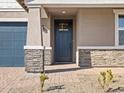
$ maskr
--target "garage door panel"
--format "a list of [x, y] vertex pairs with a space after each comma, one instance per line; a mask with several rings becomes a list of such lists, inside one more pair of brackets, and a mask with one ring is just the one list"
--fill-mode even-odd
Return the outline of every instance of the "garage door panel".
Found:
[[21, 46], [24, 45], [25, 45], [26, 42], [23, 40], [14, 40], [13, 44], [14, 42], [13, 46], [14, 48], [19, 49], [25, 49]]
[[[14, 67], [21, 67], [25, 65], [20, 62], [24, 62], [24, 60], [23, 56], [18, 56], [16, 57], [15, 57], [14, 61], [14, 65], [13, 63]], [[21, 61], [18, 61], [19, 60]]]
[[[23, 50], [19, 49], [21, 50], [17, 49], [19, 50], [15, 50], [15, 55], [18, 56], [24, 56], [24, 50], [22, 49]], [[23, 51], [23, 52], [22, 53], [22, 51]]]
[[0, 22], [0, 66], [15, 67], [24, 66], [24, 46], [26, 43], [26, 37], [27, 27], [27, 23], [25, 22]]
[[13, 48], [13, 44], [12, 40], [0, 40], [0, 49], [8, 49]]
[[14, 33], [14, 39], [19, 40], [24, 40], [25, 36], [25, 35], [24, 31], [22, 31]]
[[14, 57], [8, 56], [9, 57], [3, 56], [1, 57], [0, 58], [0, 66], [5, 67], [13, 67], [14, 65]]
[[[7, 32], [9, 31], [5, 32], [0, 29], [1, 33], [0, 35], [0, 39], [6, 40], [7, 39], [13, 39], [13, 33], [11, 32]], [[7, 37], [9, 38], [6, 38]]]
[[0, 56], [4, 56], [9, 57], [7, 56], [12, 56], [14, 52], [12, 50], [8, 49], [1, 49], [0, 52]]

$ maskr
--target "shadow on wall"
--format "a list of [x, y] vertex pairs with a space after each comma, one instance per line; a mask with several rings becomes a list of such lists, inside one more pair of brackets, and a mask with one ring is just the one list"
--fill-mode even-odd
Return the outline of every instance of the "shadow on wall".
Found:
[[91, 56], [91, 52], [88, 50], [79, 50], [79, 61], [80, 67], [91, 68], [92, 67]]
[[43, 32], [48, 33], [49, 29], [44, 25], [42, 25], [42, 28]]

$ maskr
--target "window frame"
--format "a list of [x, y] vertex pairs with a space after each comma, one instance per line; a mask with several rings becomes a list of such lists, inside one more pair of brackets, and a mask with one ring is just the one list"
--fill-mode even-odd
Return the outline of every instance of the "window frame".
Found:
[[124, 9], [120, 9], [120, 10], [115, 9], [113, 10], [115, 14], [115, 46], [124, 46], [124, 45], [119, 45], [119, 31], [122, 30], [120, 31], [124, 30], [124, 27], [119, 27], [119, 17], [120, 15], [124, 15]]

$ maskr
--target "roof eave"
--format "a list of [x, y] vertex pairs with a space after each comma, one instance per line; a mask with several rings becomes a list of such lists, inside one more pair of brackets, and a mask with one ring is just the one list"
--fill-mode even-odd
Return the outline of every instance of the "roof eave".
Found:
[[28, 7], [26, 5], [24, 0], [16, 0], [25, 10], [26, 11], [28, 12]]

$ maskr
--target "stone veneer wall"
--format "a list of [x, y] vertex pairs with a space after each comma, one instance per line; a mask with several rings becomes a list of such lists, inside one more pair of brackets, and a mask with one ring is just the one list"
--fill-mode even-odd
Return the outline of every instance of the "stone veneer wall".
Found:
[[[25, 49], [25, 65], [26, 69], [24, 69], [28, 72], [42, 72], [43, 70], [42, 65], [43, 67], [43, 50], [41, 49]], [[51, 54], [52, 51], [48, 49], [47, 48], [44, 52], [44, 56], [45, 60], [44, 58], [45, 62], [45, 65], [49, 65], [52, 64], [52, 60], [51, 56], [52, 52]]]
[[88, 67], [97, 66], [111, 66], [109, 67], [115, 66], [113, 67], [120, 66], [124, 66], [124, 50], [120, 49], [119, 50], [117, 49], [80, 49], [79, 52], [79, 62], [80, 66]]
[[51, 65], [52, 63], [52, 50], [48, 49], [46, 49], [45, 52], [45, 65]]

